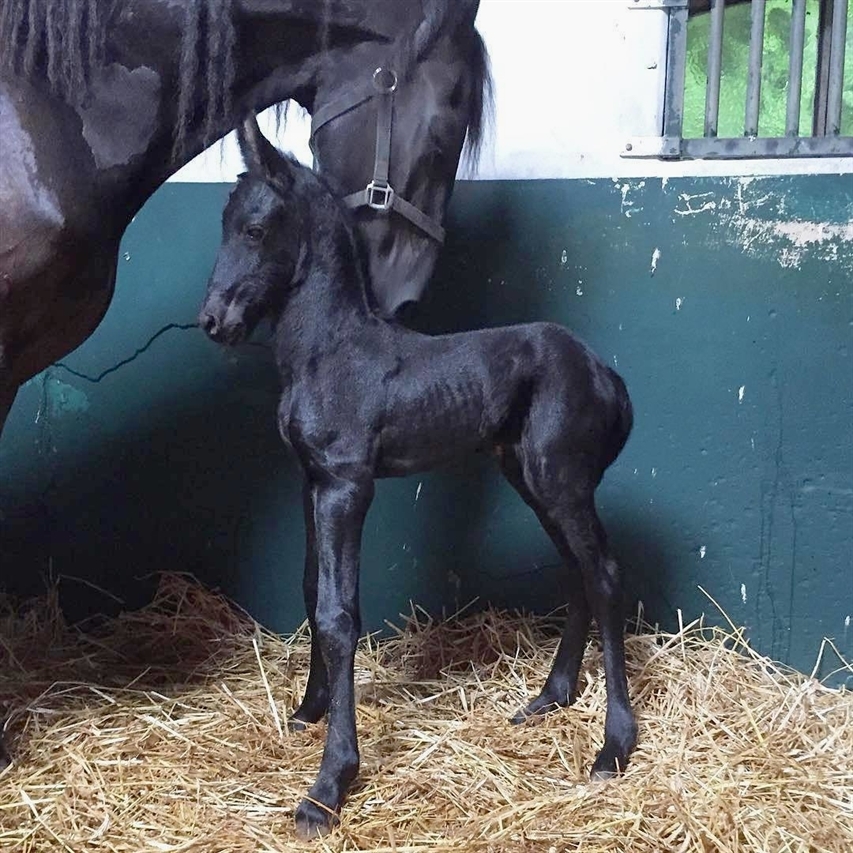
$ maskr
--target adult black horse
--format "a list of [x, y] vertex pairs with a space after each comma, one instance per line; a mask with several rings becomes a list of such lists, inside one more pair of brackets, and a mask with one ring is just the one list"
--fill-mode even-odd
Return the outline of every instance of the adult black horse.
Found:
[[[81, 343], [101, 321], [114, 289], [119, 242], [132, 217], [166, 178], [250, 113], [292, 97], [315, 116], [313, 144], [319, 167], [349, 193], [364, 189], [372, 175], [379, 180], [359, 217], [379, 302], [388, 313], [421, 293], [437, 260], [443, 220], [465, 136], [476, 151], [489, 79], [486, 52], [473, 23], [480, 0], [18, 0], [0, 0], [0, 432], [20, 384]], [[393, 210], [380, 210], [393, 199], [382, 178], [397, 192]], [[392, 283], [409, 282], [406, 292]]]
[[[486, 52], [473, 24], [479, 0], [19, 0], [0, 0], [0, 433], [19, 385], [77, 346], [95, 329], [108, 307], [115, 283], [119, 242], [132, 217], [166, 178], [250, 113], [292, 97], [315, 115], [314, 151], [320, 167], [348, 192], [363, 189], [372, 175], [378, 185], [369, 201], [378, 207], [391, 200], [390, 185], [400, 201], [391, 211], [367, 208], [358, 214], [379, 302], [389, 314], [402, 302], [419, 296], [437, 260], [440, 231], [465, 136], [476, 152], [489, 80]], [[406, 292], [391, 284], [414, 282]]]

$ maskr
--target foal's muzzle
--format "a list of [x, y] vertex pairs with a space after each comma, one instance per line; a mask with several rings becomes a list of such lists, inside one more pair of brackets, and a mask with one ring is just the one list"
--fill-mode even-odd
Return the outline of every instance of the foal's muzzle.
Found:
[[199, 325], [208, 336], [214, 341], [221, 344], [234, 345], [242, 342], [247, 338], [250, 331], [247, 327], [242, 309], [220, 303], [214, 306], [209, 307], [207, 301], [202, 307], [198, 319]]

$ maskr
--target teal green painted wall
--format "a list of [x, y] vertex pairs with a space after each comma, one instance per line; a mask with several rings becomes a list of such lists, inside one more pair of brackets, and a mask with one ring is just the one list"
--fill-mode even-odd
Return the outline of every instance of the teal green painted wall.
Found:
[[[635, 404], [636, 431], [599, 491], [603, 517], [623, 563], [630, 596], [643, 601], [647, 618], [667, 625], [715, 610], [698, 588], [707, 589], [763, 651], [810, 671], [824, 635], [853, 657], [853, 229], [853, 175], [742, 179], [461, 182], [455, 194], [447, 251], [419, 323], [426, 329], [444, 330], [538, 319], [559, 320], [577, 331], [625, 376]], [[229, 591], [261, 621], [283, 631], [301, 622], [302, 529], [298, 477], [274, 430], [276, 379], [263, 346], [224, 351], [182, 325], [193, 322], [217, 245], [219, 214], [229, 187], [171, 183], [155, 196], [132, 224], [123, 243], [117, 294], [104, 323], [84, 346], [22, 388], [0, 444], [0, 553], [6, 585], [18, 592], [35, 591], [48, 571], [64, 576], [63, 597], [72, 616], [114, 605], [87, 583], [113, 591], [135, 606], [151, 592], [150, 572], [185, 569]], [[362, 597], [366, 628], [376, 628], [417, 602], [430, 609], [451, 608], [475, 598], [551, 610], [567, 598], [555, 552], [529, 512], [483, 457], [429, 475], [381, 483], [365, 532]]]

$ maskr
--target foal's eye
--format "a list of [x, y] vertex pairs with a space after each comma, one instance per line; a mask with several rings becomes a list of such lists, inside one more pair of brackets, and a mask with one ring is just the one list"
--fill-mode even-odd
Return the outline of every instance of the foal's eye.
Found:
[[264, 236], [264, 230], [262, 227], [255, 225], [250, 225], [245, 230], [245, 234], [248, 239], [253, 242], [260, 242]]

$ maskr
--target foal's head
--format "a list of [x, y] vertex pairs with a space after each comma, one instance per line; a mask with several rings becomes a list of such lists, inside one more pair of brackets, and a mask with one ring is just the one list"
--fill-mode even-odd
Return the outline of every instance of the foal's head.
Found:
[[220, 343], [237, 344], [248, 338], [261, 320], [275, 315], [300, 277], [307, 262], [307, 230], [312, 219], [310, 208], [313, 196], [323, 198], [318, 187], [320, 180], [295, 160], [274, 148], [260, 132], [255, 121], [251, 119], [241, 129], [241, 145], [248, 171], [240, 176], [223, 212], [222, 223], [222, 240], [199, 317], [199, 324], [211, 338]]

